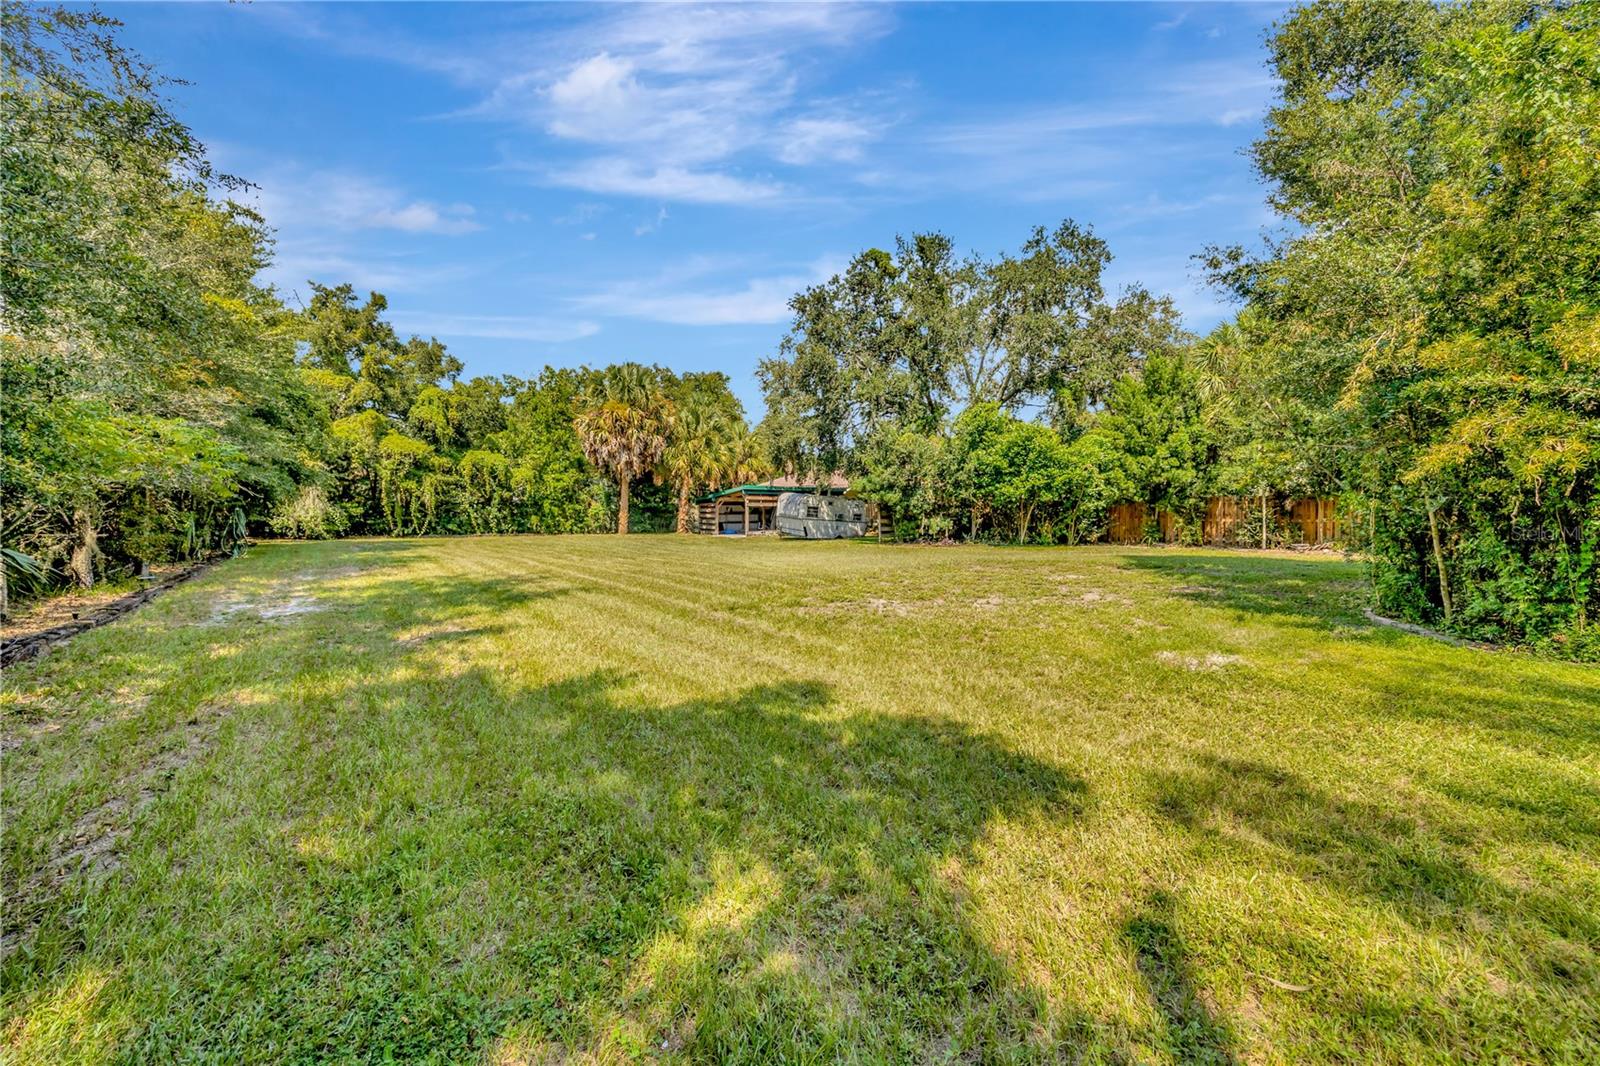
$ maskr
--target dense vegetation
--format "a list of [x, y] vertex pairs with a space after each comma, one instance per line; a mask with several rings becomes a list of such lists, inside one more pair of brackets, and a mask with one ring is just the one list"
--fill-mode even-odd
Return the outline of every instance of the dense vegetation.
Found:
[[847, 465], [908, 533], [1073, 541], [1094, 535], [1111, 500], [1141, 500], [1169, 509], [1191, 536], [1207, 495], [1338, 495], [1352, 543], [1370, 550], [1379, 608], [1471, 635], [1541, 644], [1584, 657], [1600, 656], [1594, 623], [1600, 603], [1600, 291], [1600, 5], [1491, 2], [1441, 6], [1333, 3], [1302, 6], [1277, 27], [1269, 45], [1281, 92], [1253, 157], [1287, 230], [1263, 249], [1212, 248], [1202, 258], [1218, 285], [1243, 303], [1236, 318], [1195, 343], [1180, 334], [1169, 307], [1139, 291], [1107, 303], [1098, 284], [1106, 247], [1074, 224], [1035, 233], [1016, 257], [956, 263], [943, 237], [927, 234], [858, 256], [844, 275], [795, 298], [795, 326], [781, 355], [763, 366], [770, 407], [794, 453], [817, 466]]
[[[0, 442], [7, 580], [26, 589], [57, 579], [86, 585], [137, 566], [231, 548], [251, 529], [316, 538], [344, 533], [575, 532], [608, 528], [615, 520], [619, 490], [574, 428], [574, 413], [619, 375], [643, 386], [674, 424], [694, 428], [702, 454], [658, 471], [673, 487], [643, 485], [635, 526], [666, 529], [683, 492], [736, 474], [761, 472], [724, 375], [679, 375], [654, 367], [546, 371], [537, 378], [458, 378], [463, 365], [435, 339], [401, 338], [384, 319], [385, 297], [313, 283], [309, 305], [296, 311], [253, 279], [272, 253], [266, 222], [233, 198], [246, 183], [212, 170], [202, 147], [163, 102], [164, 79], [117, 43], [115, 21], [91, 11], [33, 9], [8, 3], [4, 18], [4, 241], [0, 264], [6, 318], [3, 339], [5, 418]], [[654, 459], [630, 475], [656, 473]]]
[[1288, 15], [1269, 41], [1281, 93], [1253, 156], [1287, 229], [1262, 249], [1212, 248], [1202, 258], [1218, 286], [1240, 299], [1238, 316], [1202, 339], [1186, 334], [1170, 301], [1137, 288], [1108, 297], [1100, 281], [1111, 251], [1090, 229], [1070, 220], [1034, 231], [1013, 254], [962, 258], [950, 238], [931, 231], [860, 253], [840, 275], [797, 295], [783, 348], [760, 367], [769, 412], [752, 432], [725, 378], [637, 365], [461, 381], [462, 363], [435, 339], [396, 335], [382, 296], [319, 284], [301, 309], [253, 280], [272, 253], [268, 223], [232, 199], [243, 182], [219, 173], [164, 101], [164, 79], [116, 43], [116, 22], [90, 11], [4, 7], [3, 435], [0, 459], [5, 580], [34, 588], [232, 548], [252, 529], [296, 536], [681, 528], [698, 491], [771, 473], [845, 470], [905, 536], [1078, 543], [1099, 537], [1111, 503], [1138, 500], [1171, 513], [1180, 538], [1193, 540], [1208, 496], [1339, 496], [1350, 545], [1371, 550], [1376, 601], [1383, 610], [1475, 635], [1600, 656], [1593, 623], [1600, 604], [1600, 167], [1592, 140], [1600, 117], [1600, 16], [1595, 5], [1492, 2], [1444, 6], [1313, 3]]

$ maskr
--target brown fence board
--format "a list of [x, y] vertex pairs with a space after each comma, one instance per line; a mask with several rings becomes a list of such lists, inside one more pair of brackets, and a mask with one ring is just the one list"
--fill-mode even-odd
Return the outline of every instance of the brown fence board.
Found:
[[[1330, 498], [1285, 499], [1270, 495], [1267, 499], [1267, 517], [1273, 539], [1316, 545], [1336, 543], [1342, 535], [1342, 526], [1336, 511], [1336, 501]], [[1261, 497], [1212, 497], [1207, 500], [1201, 530], [1201, 543], [1212, 545], [1248, 543], [1259, 545]], [[1107, 540], [1112, 543], [1130, 544], [1144, 542], [1149, 515], [1147, 505], [1136, 502], [1123, 502], [1115, 505], [1109, 510]], [[1160, 540], [1172, 544], [1179, 538], [1180, 526], [1175, 515], [1164, 509], [1155, 513]]]

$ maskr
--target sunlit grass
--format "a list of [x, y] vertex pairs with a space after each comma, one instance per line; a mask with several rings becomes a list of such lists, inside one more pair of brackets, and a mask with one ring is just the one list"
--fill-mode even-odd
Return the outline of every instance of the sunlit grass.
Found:
[[1181, 550], [912, 548], [690, 538], [590, 537], [266, 545], [6, 678], [4, 1036], [13, 1061], [857, 1061], [1315, 1062], [1594, 1061], [1600, 1051], [1600, 680], [1592, 669], [1440, 644], [1367, 625], [1355, 563]]

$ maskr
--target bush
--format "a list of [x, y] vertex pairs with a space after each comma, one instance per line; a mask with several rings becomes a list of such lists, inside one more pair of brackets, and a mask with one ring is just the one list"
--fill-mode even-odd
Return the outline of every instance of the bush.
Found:
[[295, 495], [280, 502], [269, 519], [268, 527], [281, 536], [300, 539], [325, 539], [339, 535], [345, 528], [345, 515], [330, 502], [321, 487], [313, 484], [302, 486]]

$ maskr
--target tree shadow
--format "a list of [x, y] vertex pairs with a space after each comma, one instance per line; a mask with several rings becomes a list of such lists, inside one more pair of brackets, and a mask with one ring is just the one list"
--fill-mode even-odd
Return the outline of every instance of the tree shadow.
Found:
[[[841, 711], [828, 684], [794, 677], [754, 685], [719, 698], [657, 703], [641, 696], [642, 679], [605, 669], [526, 688], [505, 672], [474, 665], [444, 678], [365, 670], [306, 708], [324, 722], [291, 746], [243, 732], [230, 738], [231, 789], [253, 797], [251, 811], [131, 852], [116, 879], [74, 891], [76, 905], [50, 909], [40, 936], [58, 950], [7, 964], [7, 982], [45, 979], [73, 951], [116, 959], [128, 974], [156, 969], [149, 926], [164, 914], [202, 933], [218, 915], [193, 914], [197, 877], [202, 900], [230, 901], [233, 926], [252, 930], [245, 943], [211, 942], [167, 979], [160, 1010], [143, 1015], [118, 1052], [134, 1059], [227, 1053], [230, 1048], [272, 1046], [281, 1058], [462, 1059], [505, 1040], [604, 1056], [644, 1047], [697, 1061], [825, 1061], [843, 1056], [921, 1061], [985, 1058], [1050, 1059], [1097, 1026], [1046, 1007], [1044, 999], [974, 927], [959, 870], [995, 819], [1074, 820], [1087, 802], [1082, 780], [954, 723]], [[82, 912], [107, 905], [107, 893], [131, 901], [110, 942], [96, 947], [76, 925]], [[423, 596], [395, 618], [407, 626], [446, 616]], [[197, 779], [185, 803], [227, 808]], [[215, 852], [252, 854], [249, 867], [216, 868]]]
[[[1192, 770], [1161, 775], [1155, 783], [1156, 810], [1190, 832], [1245, 847], [1272, 846], [1278, 864], [1288, 859], [1297, 874], [1388, 907], [1414, 927], [1452, 939], [1477, 951], [1515, 952], [1507, 961], [1513, 970], [1528, 960], [1537, 979], [1557, 995], [1574, 996], [1580, 987], [1600, 985], [1600, 918], [1580, 896], [1544, 884], [1507, 882], [1475, 869], [1472, 856], [1488, 844], [1485, 827], [1456, 818], [1444, 805], [1425, 801], [1379, 803], [1330, 795], [1294, 773], [1258, 762], [1206, 756]], [[1592, 813], [1575, 815], [1570, 806], [1555, 807], [1556, 822], [1523, 818], [1521, 840], [1529, 843], [1587, 847], [1593, 840]], [[1515, 841], [1517, 833], [1496, 830], [1495, 841]], [[1242, 837], [1232, 831], [1237, 826], [1248, 830]], [[1497, 801], [1492, 793], [1478, 800]]]
[[[1551, 677], [1544, 664], [1477, 651], [1464, 651], [1443, 659], [1407, 653], [1400, 647], [1391, 647], [1381, 661], [1341, 663], [1340, 675], [1359, 689], [1376, 694], [1366, 713], [1378, 718], [1407, 718], [1417, 722], [1444, 724], [1454, 730], [1488, 734], [1504, 742], [1543, 751], [1554, 748], [1576, 755], [1591, 753], [1600, 745], [1600, 673], [1588, 684]], [[1574, 673], [1587, 669], [1574, 666]]]
[[1319, 561], [1303, 561], [1267, 556], [1205, 554], [1165, 551], [1145, 554], [1129, 554], [1118, 559], [1122, 566], [1160, 576], [1170, 582], [1169, 593], [1177, 598], [1202, 605], [1261, 615], [1278, 625], [1330, 629], [1338, 625], [1365, 624], [1360, 610], [1365, 603], [1364, 587], [1353, 565]]
[[1227, 1065], [1237, 1061], [1233, 1052], [1233, 1039], [1228, 1029], [1216, 1019], [1191, 974], [1188, 953], [1176, 926], [1175, 901], [1170, 893], [1159, 889], [1148, 896], [1142, 909], [1124, 924], [1122, 934], [1136, 950], [1136, 965], [1165, 1027], [1165, 1044], [1178, 1062]]
[[1261, 616], [1275, 625], [1335, 633], [1339, 642], [1372, 649], [1377, 655], [1341, 659], [1336, 668], [1342, 686], [1380, 694], [1367, 713], [1386, 718], [1400, 716], [1493, 732], [1513, 742], [1543, 747], [1555, 742], [1574, 751], [1589, 751], [1600, 742], [1600, 674], [1581, 680], [1585, 667], [1571, 666], [1571, 681], [1555, 676], [1550, 665], [1514, 655], [1436, 645], [1430, 654], [1416, 648], [1422, 638], [1370, 624], [1361, 611], [1367, 600], [1362, 582], [1330, 575], [1331, 570], [1349, 573], [1352, 568], [1333, 563], [1263, 557], [1163, 553], [1130, 555], [1121, 560], [1128, 567], [1156, 574], [1171, 583], [1167, 594], [1189, 603]]

